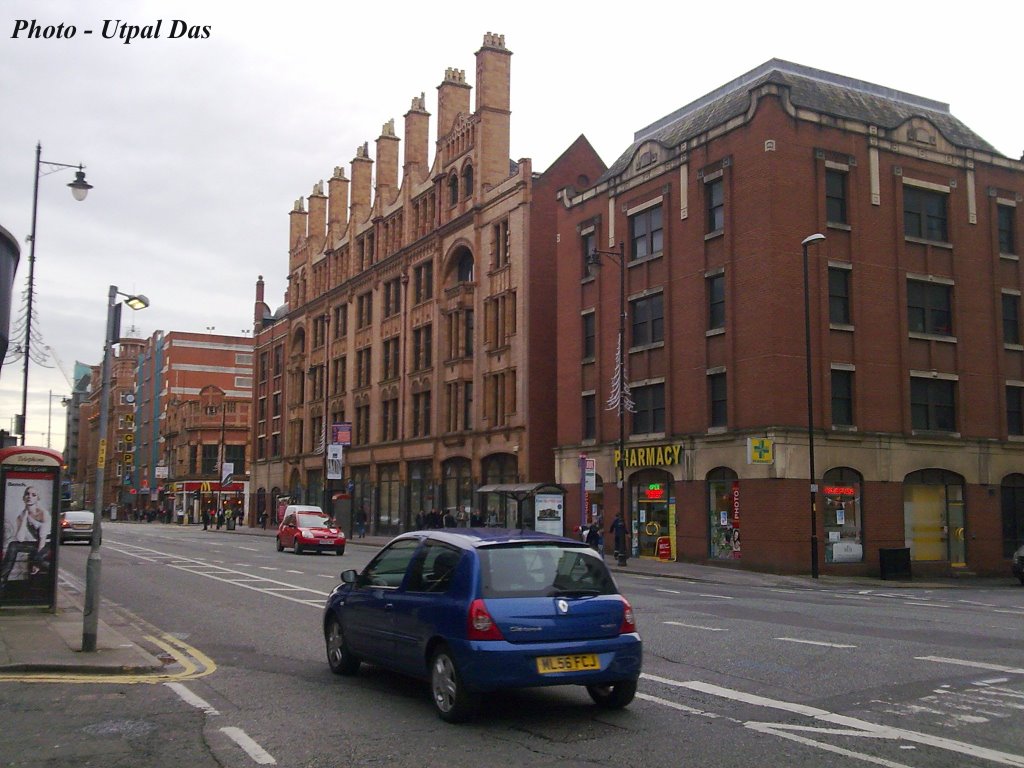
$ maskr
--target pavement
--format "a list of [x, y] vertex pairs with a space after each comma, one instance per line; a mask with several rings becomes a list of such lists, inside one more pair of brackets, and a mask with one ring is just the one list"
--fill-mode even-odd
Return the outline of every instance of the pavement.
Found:
[[[84, 594], [77, 586], [58, 575], [56, 608], [0, 608], [0, 680], [13, 675], [35, 673], [74, 673], [96, 675], [142, 674], [162, 670], [167, 662], [146, 650], [143, 630], [132, 617], [114, 609], [107, 603], [101, 606], [95, 652], [82, 652]], [[867, 577], [848, 577], [823, 575], [816, 581], [807, 576], [762, 573], [725, 566], [632, 559], [623, 567], [608, 557], [607, 561], [613, 572], [714, 584], [805, 589], [824, 587], [879, 590], [906, 589], [950, 589], [970, 586], [1009, 587], [1015, 584], [1011, 579], [940, 579], [896, 581]], [[233, 530], [209, 528], [210, 535], [274, 537], [275, 530], [240, 526]], [[387, 535], [349, 539], [349, 546], [378, 548], [391, 539]]]

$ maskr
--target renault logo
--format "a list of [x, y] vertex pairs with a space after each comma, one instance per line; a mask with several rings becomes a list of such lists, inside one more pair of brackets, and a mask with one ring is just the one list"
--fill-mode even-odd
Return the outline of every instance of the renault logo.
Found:
[[556, 606], [560, 614], [567, 614], [569, 609], [569, 605], [567, 601], [563, 599], [559, 599], [556, 603]]

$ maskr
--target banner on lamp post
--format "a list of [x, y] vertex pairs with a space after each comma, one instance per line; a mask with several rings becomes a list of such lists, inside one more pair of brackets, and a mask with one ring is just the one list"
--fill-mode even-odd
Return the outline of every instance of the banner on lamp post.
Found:
[[339, 444], [331, 444], [327, 446], [327, 472], [326, 476], [327, 480], [338, 480], [342, 479], [343, 462], [343, 445]]

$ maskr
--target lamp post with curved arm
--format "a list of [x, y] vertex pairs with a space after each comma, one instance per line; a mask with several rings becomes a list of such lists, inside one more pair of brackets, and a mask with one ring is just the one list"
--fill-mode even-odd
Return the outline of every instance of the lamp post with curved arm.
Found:
[[[23, 351], [23, 373], [21, 415], [21, 444], [24, 445], [27, 431], [27, 403], [34, 292], [34, 272], [39, 181], [41, 176], [68, 168], [77, 168], [75, 181], [69, 183], [74, 199], [83, 202], [92, 186], [85, 179], [84, 166], [45, 161], [41, 159], [41, 143], [37, 143], [36, 152], [31, 222], [28, 285], [26, 303], [25, 338]], [[44, 165], [49, 167], [45, 172], [41, 171]]]

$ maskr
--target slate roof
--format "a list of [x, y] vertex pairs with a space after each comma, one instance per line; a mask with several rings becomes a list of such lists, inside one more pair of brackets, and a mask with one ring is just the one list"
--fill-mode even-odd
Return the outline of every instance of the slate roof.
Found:
[[915, 116], [927, 118], [953, 145], [1002, 156], [995, 148], [950, 113], [948, 104], [778, 59], [773, 59], [635, 133], [633, 143], [603, 175], [600, 181], [620, 175], [628, 166], [639, 144], [653, 139], [668, 147], [673, 147], [746, 112], [751, 102], [750, 92], [769, 82], [788, 87], [792, 104], [839, 118], [852, 119], [892, 130]]

